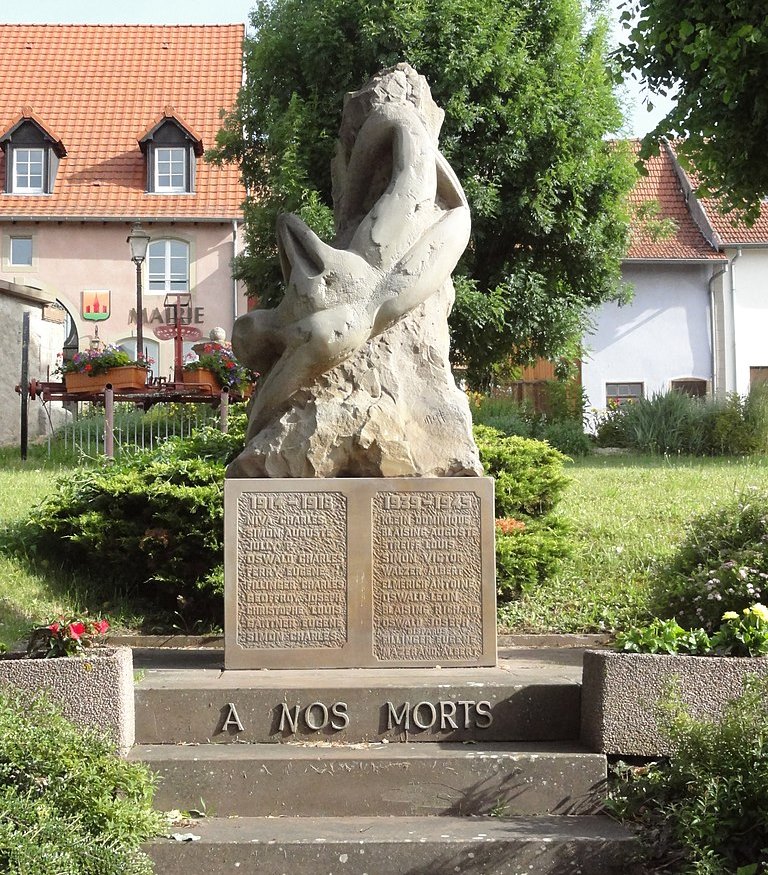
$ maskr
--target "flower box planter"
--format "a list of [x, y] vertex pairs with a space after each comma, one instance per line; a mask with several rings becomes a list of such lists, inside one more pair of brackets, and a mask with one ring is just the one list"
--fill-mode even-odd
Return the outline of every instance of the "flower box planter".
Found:
[[658, 730], [658, 704], [672, 686], [694, 716], [711, 720], [720, 716], [726, 703], [742, 693], [745, 679], [748, 675], [768, 676], [768, 658], [691, 656], [623, 653], [608, 651], [586, 651], [583, 657], [581, 741], [592, 750], [614, 755], [652, 757], [668, 754], [670, 749]]
[[71, 372], [64, 375], [65, 386], [68, 393], [102, 393], [109, 382], [115, 390], [140, 390], [146, 387], [147, 373], [146, 368], [130, 365], [108, 369], [105, 373], [92, 376], [83, 373]]
[[192, 370], [185, 370], [183, 373], [183, 381], [185, 385], [191, 385], [196, 386], [210, 394], [214, 394], [220, 392], [221, 386], [215, 374], [210, 370], [203, 368]]
[[101, 647], [90, 649], [86, 655], [54, 658], [29, 658], [22, 654], [9, 654], [0, 658], [0, 687], [6, 685], [34, 692], [43, 692], [61, 707], [65, 716], [81, 726], [95, 728], [109, 734], [123, 755], [133, 746], [135, 733], [132, 649], [124, 647]]

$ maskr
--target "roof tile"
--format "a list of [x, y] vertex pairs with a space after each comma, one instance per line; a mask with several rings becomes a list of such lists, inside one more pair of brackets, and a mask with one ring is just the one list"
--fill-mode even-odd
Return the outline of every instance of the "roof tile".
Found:
[[[131, 25], [0, 25], [0, 53], [12, 62], [0, 66], [0, 130], [7, 130], [21, 114], [23, 107], [29, 107], [57, 133], [69, 153], [61, 162], [53, 194], [36, 196], [0, 195], [0, 216], [112, 217], [239, 218], [245, 194], [237, 166], [214, 167], [199, 160], [194, 195], [157, 195], [145, 193], [145, 161], [137, 140], [170, 105], [207, 147], [211, 147], [221, 123], [220, 110], [233, 108], [242, 80], [243, 24], [211, 26]], [[5, 157], [0, 153], [0, 179], [5, 175]]]

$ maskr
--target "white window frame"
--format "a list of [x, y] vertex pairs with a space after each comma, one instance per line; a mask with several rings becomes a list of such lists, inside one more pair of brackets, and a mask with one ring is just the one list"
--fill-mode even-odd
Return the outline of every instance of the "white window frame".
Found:
[[[188, 192], [187, 163], [187, 148], [183, 146], [154, 146], [154, 190], [158, 193], [184, 193]], [[165, 184], [160, 181], [164, 178], [167, 180]]]
[[[34, 248], [32, 235], [28, 234], [24, 235], [21, 234], [17, 235], [12, 235], [9, 237], [8, 260], [9, 266], [16, 268], [32, 268], [34, 261]], [[29, 261], [16, 261], [14, 255], [15, 241], [28, 241], [29, 245]]]
[[[147, 287], [150, 294], [189, 293], [190, 261], [190, 248], [188, 242], [171, 238], [150, 241], [147, 252]], [[156, 263], [162, 258], [162, 270], [156, 269]]]
[[[45, 194], [45, 171], [46, 151], [45, 147], [13, 147], [13, 194]], [[31, 169], [33, 158], [33, 153], [39, 153], [40, 176], [40, 185], [30, 185], [29, 181], [33, 176]], [[20, 160], [25, 155], [26, 171], [24, 176], [20, 175]]]

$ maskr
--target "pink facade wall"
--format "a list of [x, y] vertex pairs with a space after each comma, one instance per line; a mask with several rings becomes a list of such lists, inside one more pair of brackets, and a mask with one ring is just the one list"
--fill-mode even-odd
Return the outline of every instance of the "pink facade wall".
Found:
[[[66, 307], [76, 323], [81, 349], [87, 349], [98, 327], [98, 337], [105, 343], [120, 343], [135, 338], [137, 328], [130, 312], [136, 308], [136, 271], [126, 239], [131, 229], [131, 222], [48, 222], [0, 223], [1, 242], [0, 279], [40, 288], [54, 296]], [[158, 224], [144, 222], [143, 226], [153, 239], [172, 238], [186, 241], [190, 246], [190, 290], [192, 298], [191, 312], [185, 315], [200, 329], [205, 339], [214, 327], [223, 327], [229, 338], [235, 316], [245, 311], [246, 303], [242, 288], [234, 289], [230, 271], [233, 254], [233, 226], [231, 222], [195, 224], [184, 223]], [[149, 321], [144, 323], [144, 337], [159, 346], [149, 345], [150, 355], [158, 354], [153, 370], [160, 376], [170, 376], [173, 364], [173, 340], [157, 341], [152, 329], [165, 320], [164, 295], [149, 294], [145, 263], [143, 269], [143, 302]], [[110, 318], [100, 322], [86, 321], [81, 314], [82, 292], [91, 290], [110, 291]], [[33, 263], [31, 267], [12, 266], [9, 261], [10, 236], [31, 235], [33, 242]], [[237, 252], [243, 246], [238, 239]]]

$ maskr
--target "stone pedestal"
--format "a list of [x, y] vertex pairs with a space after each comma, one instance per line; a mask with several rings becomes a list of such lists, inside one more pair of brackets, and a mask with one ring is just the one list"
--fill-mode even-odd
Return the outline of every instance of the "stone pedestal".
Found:
[[280, 668], [330, 668], [488, 666], [496, 664], [495, 571], [493, 481], [488, 478], [341, 478], [337, 479], [230, 479], [225, 482], [225, 665], [227, 669]]

